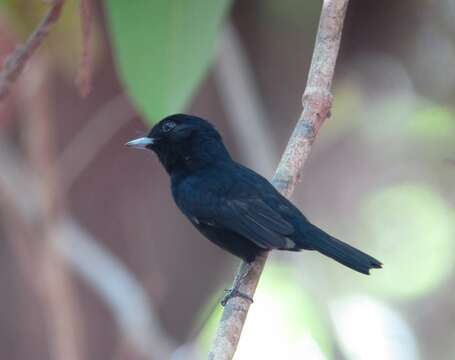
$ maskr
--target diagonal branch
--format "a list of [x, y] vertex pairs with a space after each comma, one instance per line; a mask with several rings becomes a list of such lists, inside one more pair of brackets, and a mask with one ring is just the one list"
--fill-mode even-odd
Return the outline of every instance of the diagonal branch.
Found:
[[42, 43], [47, 36], [51, 28], [56, 22], [60, 16], [61, 10], [65, 0], [53, 0], [50, 8], [46, 15], [38, 25], [24, 45], [18, 45], [13, 53], [8, 56], [0, 73], [0, 101], [4, 99], [8, 94], [11, 86], [16, 80], [21, 73], [27, 62], [36, 50]]
[[[300, 177], [301, 170], [308, 156], [318, 131], [325, 119], [329, 116], [332, 102], [331, 88], [335, 65], [339, 49], [342, 31], [348, 0], [324, 0], [311, 64], [306, 87], [302, 99], [303, 111], [294, 130], [271, 183], [286, 197], [290, 197]], [[234, 297], [228, 302], [224, 309], [209, 356], [210, 360], [229, 360], [234, 356], [250, 305], [249, 301], [239, 297]], [[253, 296], [266, 261], [267, 253], [256, 260], [248, 273], [241, 282], [239, 290], [253, 298]], [[246, 270], [246, 263], [242, 263], [237, 276]]]

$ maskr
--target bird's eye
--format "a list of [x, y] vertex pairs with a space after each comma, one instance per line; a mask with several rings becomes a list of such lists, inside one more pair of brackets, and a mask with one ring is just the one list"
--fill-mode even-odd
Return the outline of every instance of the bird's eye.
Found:
[[162, 131], [164, 132], [168, 132], [173, 129], [176, 125], [174, 122], [170, 121], [167, 122], [162, 125]]

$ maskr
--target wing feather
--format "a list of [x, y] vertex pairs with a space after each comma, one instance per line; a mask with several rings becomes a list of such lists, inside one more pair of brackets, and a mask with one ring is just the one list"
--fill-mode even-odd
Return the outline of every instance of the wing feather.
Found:
[[286, 248], [290, 246], [290, 241], [289, 236], [294, 233], [294, 227], [277, 212], [271, 208], [260, 199], [225, 200], [222, 206], [220, 206], [216, 222], [220, 225], [240, 234], [264, 249]]

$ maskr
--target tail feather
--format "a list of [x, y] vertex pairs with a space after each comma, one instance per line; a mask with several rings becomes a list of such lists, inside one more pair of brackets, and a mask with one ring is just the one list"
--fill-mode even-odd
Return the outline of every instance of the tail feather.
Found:
[[309, 244], [311, 248], [358, 272], [369, 275], [371, 268], [381, 268], [382, 264], [381, 262], [369, 255], [331, 236], [315, 226], [309, 223], [310, 228], [305, 230], [305, 244]]

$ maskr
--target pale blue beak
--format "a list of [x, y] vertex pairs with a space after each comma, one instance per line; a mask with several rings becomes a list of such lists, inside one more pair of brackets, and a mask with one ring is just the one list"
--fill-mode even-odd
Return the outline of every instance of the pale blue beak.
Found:
[[132, 148], [143, 149], [147, 149], [148, 146], [154, 144], [154, 139], [152, 138], [146, 137], [142, 137], [130, 141], [125, 144], [127, 146]]

